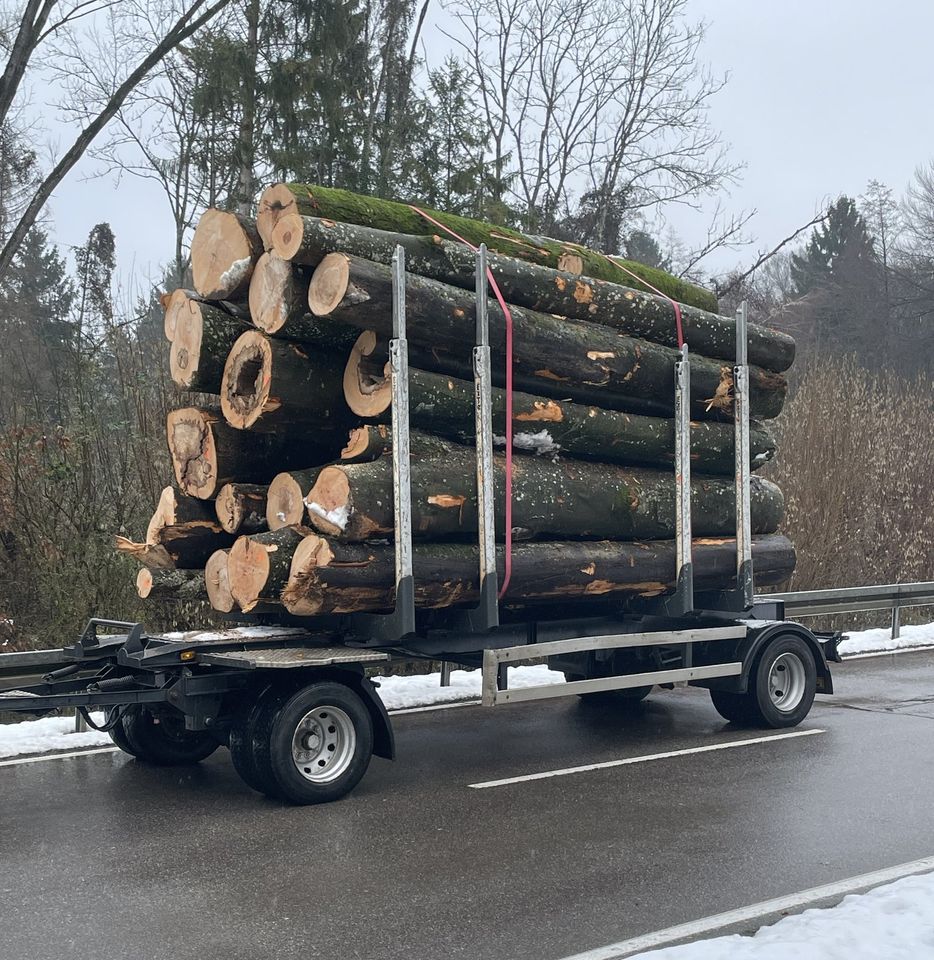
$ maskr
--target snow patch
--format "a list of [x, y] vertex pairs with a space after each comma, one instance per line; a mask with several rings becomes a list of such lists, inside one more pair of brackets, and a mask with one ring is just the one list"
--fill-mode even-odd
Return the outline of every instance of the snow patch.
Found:
[[239, 287], [242, 282], [245, 281], [252, 266], [252, 259], [249, 257], [233, 262], [221, 276], [219, 282], [219, 286], [224, 289]]
[[934, 623], [929, 624], [901, 626], [899, 638], [892, 639], [889, 627], [869, 629], [860, 631], [846, 632], [845, 638], [837, 647], [843, 657], [864, 653], [902, 650], [920, 646], [934, 645]]
[[305, 504], [310, 512], [330, 523], [342, 531], [345, 530], [350, 517], [350, 508], [346, 505], [342, 506], [330, 511], [325, 510], [322, 506], [313, 501], [304, 500]]
[[908, 960], [920, 960], [934, 956], [934, 873], [903, 878], [860, 895], [849, 895], [831, 909], [813, 908], [782, 919], [770, 926], [760, 928], [753, 936], [731, 935], [640, 953], [630, 960], [788, 960]]
[[[514, 433], [512, 438], [513, 448], [532, 451], [539, 455], [557, 454], [561, 449], [560, 444], [556, 443], [548, 431], [544, 429], [536, 433], [524, 432]], [[506, 447], [506, 436], [493, 436], [494, 445]]]
[[[91, 730], [81, 733], [75, 733], [75, 718], [57, 716], [0, 725], [0, 758], [62, 750], [83, 749], [100, 746], [114, 746], [107, 732]], [[91, 713], [94, 723], [102, 723], [104, 718], [102, 713]]]

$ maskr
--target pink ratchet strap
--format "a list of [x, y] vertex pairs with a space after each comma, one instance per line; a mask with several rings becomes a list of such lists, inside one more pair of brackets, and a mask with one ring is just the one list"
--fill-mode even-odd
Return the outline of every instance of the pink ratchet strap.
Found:
[[683, 346], [684, 341], [681, 308], [679, 304], [671, 297], [666, 294], [610, 256], [609, 255], [601, 254], [607, 261], [633, 278], [653, 292], [671, 303], [674, 311], [676, 326], [677, 342], [679, 351]]
[[[487, 279], [505, 318], [506, 330], [506, 357], [505, 380], [506, 395], [505, 454], [505, 559], [504, 578], [498, 594], [500, 600], [504, 596], [510, 583], [512, 568], [512, 456], [513, 452], [512, 433], [513, 393], [513, 326], [511, 313], [494, 277], [491, 269], [487, 267]], [[414, 205], [409, 205], [410, 209], [475, 252], [477, 247], [448, 227]]]

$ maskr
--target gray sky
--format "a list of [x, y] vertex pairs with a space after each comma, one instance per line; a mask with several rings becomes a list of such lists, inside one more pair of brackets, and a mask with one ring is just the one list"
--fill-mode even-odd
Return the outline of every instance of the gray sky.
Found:
[[[756, 242], [752, 249], [722, 255], [709, 266], [711, 270], [753, 260], [756, 247], [769, 247], [809, 219], [825, 200], [844, 192], [858, 196], [872, 177], [902, 193], [917, 165], [934, 157], [934, 126], [931, 122], [934, 72], [930, 38], [934, 37], [934, 3], [929, 0], [891, 0], [888, 4], [852, 0], [690, 0], [692, 16], [710, 21], [703, 56], [715, 72], [730, 71], [732, 78], [711, 106], [711, 118], [731, 147], [731, 157], [747, 165], [742, 182], [724, 202], [728, 211], [759, 210], [748, 230]], [[116, 231], [122, 285], [129, 288], [159, 276], [159, 264], [172, 257], [172, 228], [165, 201], [156, 186], [128, 177], [118, 188], [110, 176], [94, 177], [95, 165], [85, 161], [53, 199], [54, 236], [63, 244], [82, 243], [93, 224], [107, 219]], [[688, 243], [701, 241], [707, 218], [689, 211], [670, 211], [668, 219]], [[433, 42], [430, 54], [442, 58]]]

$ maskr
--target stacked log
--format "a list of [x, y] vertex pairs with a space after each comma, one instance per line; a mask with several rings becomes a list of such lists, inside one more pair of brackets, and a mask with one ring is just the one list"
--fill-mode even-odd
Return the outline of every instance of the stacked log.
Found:
[[[488, 303], [494, 386], [492, 396], [497, 564], [505, 570], [506, 418], [511, 408], [511, 578], [502, 602], [517, 611], [558, 603], [624, 602], [671, 592], [675, 583], [674, 366], [679, 354], [671, 296], [677, 298], [692, 358], [691, 437], [695, 585], [700, 589], [726, 589], [735, 572], [733, 382], [734, 320], [718, 315], [711, 293], [639, 264], [618, 264], [586, 248], [433, 211], [309, 185], [275, 184], [260, 197], [255, 220], [220, 210], [206, 210], [195, 231], [191, 252], [193, 289], [179, 289], [163, 298], [170, 374], [181, 399], [167, 417], [166, 435], [174, 473], [140, 542], [117, 537], [117, 549], [139, 561], [138, 595], [164, 601], [202, 599], [223, 614], [304, 617], [391, 609], [394, 598], [392, 407], [388, 339], [392, 334], [391, 257], [400, 244], [406, 253], [412, 515], [417, 606], [435, 610], [475, 603], [479, 594], [475, 431], [471, 352], [475, 338], [474, 252], [449, 234], [490, 246], [490, 268], [509, 307], [515, 388], [509, 401], [504, 386], [507, 317], [494, 299]], [[769, 422], [782, 408], [795, 342], [778, 331], [750, 325], [750, 466], [755, 471], [776, 454]], [[756, 475], [751, 484], [754, 565], [761, 586], [786, 580], [794, 566], [794, 547], [778, 532], [784, 508], [780, 489]]]

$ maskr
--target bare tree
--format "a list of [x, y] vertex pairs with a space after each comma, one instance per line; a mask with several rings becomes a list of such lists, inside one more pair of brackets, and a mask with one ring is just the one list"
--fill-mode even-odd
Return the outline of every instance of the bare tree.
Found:
[[[503, 199], [508, 189], [528, 213], [530, 229], [548, 229], [577, 194], [596, 195], [598, 206], [606, 212], [621, 193], [630, 211], [648, 211], [670, 202], [689, 202], [734, 180], [738, 167], [727, 162], [720, 136], [710, 127], [706, 106], [726, 81], [706, 73], [697, 58], [705, 27], [685, 21], [686, 0], [450, 0], [448, 7], [461, 29], [451, 34], [474, 73], [493, 150], [492, 167]], [[594, 219], [591, 236], [580, 239], [600, 246], [606, 225], [605, 214]]]

